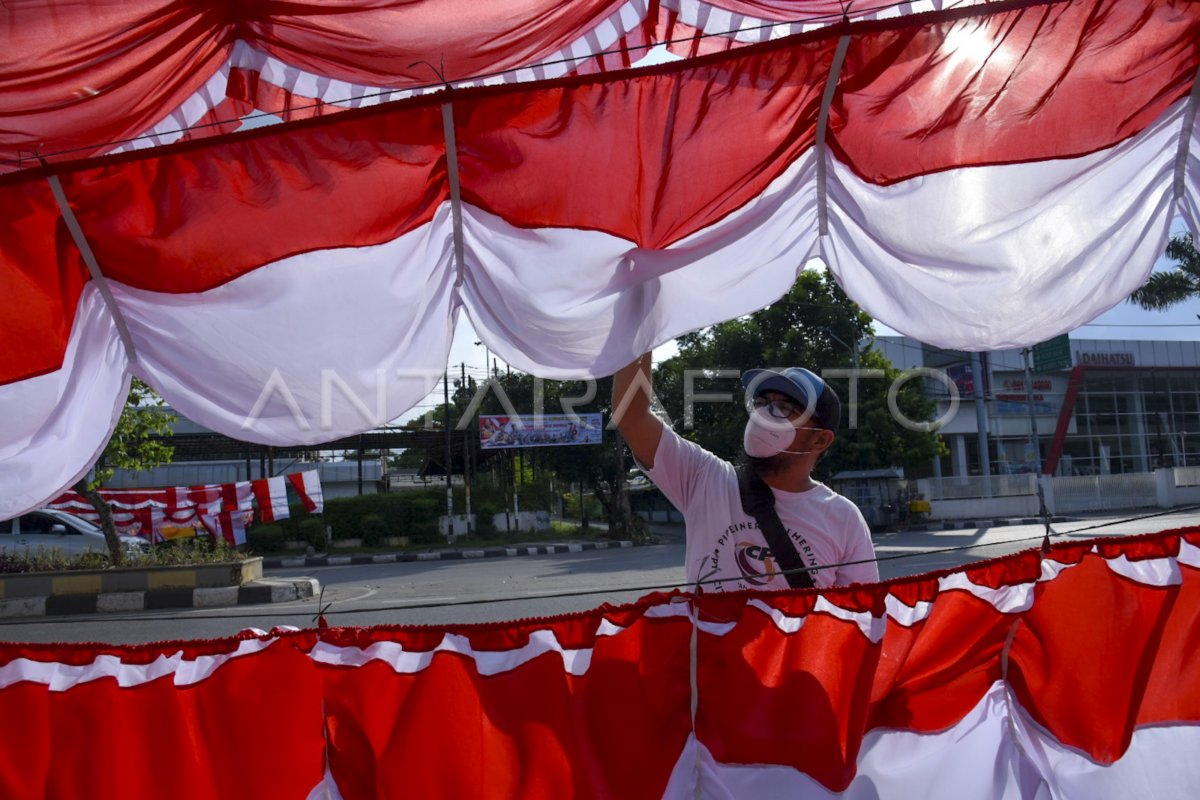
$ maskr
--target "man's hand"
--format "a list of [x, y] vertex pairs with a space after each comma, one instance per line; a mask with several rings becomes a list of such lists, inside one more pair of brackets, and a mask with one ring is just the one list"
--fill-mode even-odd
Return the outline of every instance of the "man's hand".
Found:
[[614, 374], [612, 407], [615, 423], [639, 463], [647, 468], [653, 468], [655, 455], [663, 432], [663, 423], [650, 409], [653, 390], [651, 374], [651, 354], [647, 353]]

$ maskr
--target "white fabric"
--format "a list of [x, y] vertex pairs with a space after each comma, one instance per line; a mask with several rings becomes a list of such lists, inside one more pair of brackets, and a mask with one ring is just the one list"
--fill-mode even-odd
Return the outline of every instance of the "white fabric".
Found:
[[174, 686], [188, 686], [207, 679], [220, 667], [232, 659], [261, 652], [278, 640], [271, 638], [244, 639], [230, 652], [186, 658], [182, 651], [160, 655], [148, 663], [128, 663], [111, 654], [100, 654], [90, 663], [78, 665], [18, 658], [0, 666], [0, 689], [26, 682], [46, 685], [51, 692], [64, 692], [90, 682], [109, 678], [122, 688], [135, 687], [170, 676]]
[[448, 257], [448, 206], [443, 205], [433, 222], [380, 246], [307, 252], [270, 264], [208, 291], [189, 294], [168, 294], [135, 289], [112, 281], [113, 294], [124, 313], [139, 354], [137, 372], [186, 418], [237, 439], [268, 444], [326, 442], [386, 423], [425, 398], [443, 374], [457, 312], [452, 300], [453, 267]]
[[829, 173], [830, 235], [823, 243], [823, 256], [849, 295], [877, 320], [923, 342], [954, 349], [1002, 349], [1029, 346], [1078, 327], [1125, 299], [1143, 283], [1165, 246], [1173, 213], [1173, 180], [1183, 106], [1181, 102], [1139, 135], [1111, 149], [1074, 159], [948, 170], [885, 186], [867, 185], [834, 159]]
[[593, 231], [519, 228], [465, 203], [464, 212], [467, 268], [461, 298], [475, 328], [489, 348], [514, 367], [546, 378], [563, 379], [610, 375], [646, 351], [687, 332], [757, 310], [789, 291], [816, 241], [815, 163], [807, 151], [757, 198], [715, 224], [663, 250], [643, 250], [616, 236]]
[[721, 764], [705, 747], [690, 736], [663, 796], [669, 800], [745, 800], [761, 798], [792, 798], [862, 800], [963, 800], [1049, 800], [1055, 798], [1119, 799], [1151, 796], [1168, 800], [1191, 800], [1200, 781], [1200, 761], [1193, 757], [1200, 747], [1200, 725], [1149, 726], [1135, 730], [1128, 751], [1111, 766], [1099, 765], [1036, 728], [1021, 708], [1012, 703], [1002, 682], [997, 682], [962, 720], [945, 731], [933, 733], [876, 729], [864, 737], [854, 780], [844, 793], [833, 792], [789, 766]]
[[1193, 123], [1184, 176], [1185, 192], [1177, 201], [1178, 213], [1185, 219], [1195, 241], [1200, 241], [1200, 111], [1198, 111]]
[[[427, 669], [437, 653], [455, 653], [472, 659], [479, 675], [496, 675], [511, 671], [546, 653], [556, 653], [561, 657], [564, 671], [572, 675], [579, 676], [586, 674], [590, 666], [593, 652], [592, 648], [565, 648], [552, 630], [536, 630], [531, 632], [525, 645], [502, 651], [475, 650], [468, 638], [457, 634], [447, 633], [437, 645], [428, 651], [412, 651], [395, 642], [376, 642], [365, 648], [337, 646], [320, 641], [310, 653], [310, 657], [319, 663], [355, 667], [375, 661], [384, 663], [400, 674], [411, 674]], [[625, 629], [616, 626], [599, 624], [595, 633], [599, 636], [616, 635]]]
[[87, 473], [103, 450], [123, 410], [131, 381], [126, 371], [128, 363], [114, 322], [94, 285], [86, 285], [81, 294], [61, 369], [23, 381], [0, 385], [0, 519], [11, 518], [48, 502]]
[[226, 99], [230, 66], [229, 62], [224, 62], [218, 68], [198, 90], [163, 119], [138, 136], [119, 144], [109, 152], [116, 153], [125, 152], [164, 145], [178, 141], [187, 133], [187, 129], [196, 124]]
[[[686, 570], [688, 582], [714, 580], [704, 590], [785, 589], [789, 586], [754, 519], [742, 511], [736, 473], [731, 464], [665, 428], [654, 458], [654, 466], [643, 471], [686, 518]], [[869, 530], [857, 506], [820, 483], [806, 492], [786, 492], [774, 489], [776, 510], [805, 565], [811, 566], [829, 565], [875, 558]], [[820, 588], [879, 580], [875, 562], [811, 571], [815, 585]], [[854, 621], [873, 630], [873, 622]]]

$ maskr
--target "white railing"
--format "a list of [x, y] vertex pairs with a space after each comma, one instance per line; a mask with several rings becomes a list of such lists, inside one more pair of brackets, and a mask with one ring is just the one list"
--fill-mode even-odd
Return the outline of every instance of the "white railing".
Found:
[[1157, 505], [1156, 480], [1153, 473], [1126, 473], [1110, 475], [1054, 477], [1052, 482], [1054, 512], [1059, 514], [1133, 508], [1153, 506]]
[[920, 480], [921, 489], [929, 501], [1006, 497], [1012, 497], [1036, 494], [1036, 477], [1032, 474], [1006, 475], [932, 478]]

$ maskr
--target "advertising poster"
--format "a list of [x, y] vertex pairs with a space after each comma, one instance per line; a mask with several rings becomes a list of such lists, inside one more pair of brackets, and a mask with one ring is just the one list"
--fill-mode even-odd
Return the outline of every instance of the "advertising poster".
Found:
[[544, 415], [536, 422], [533, 416], [523, 417], [480, 415], [479, 426], [481, 447], [485, 449], [497, 449], [523, 447], [601, 444], [603, 431], [602, 413], [589, 413], [572, 416], [558, 414], [554, 415]]

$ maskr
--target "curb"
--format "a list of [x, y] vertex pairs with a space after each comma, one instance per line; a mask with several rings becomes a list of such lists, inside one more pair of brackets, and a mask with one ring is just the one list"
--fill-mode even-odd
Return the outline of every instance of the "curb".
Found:
[[344, 555], [325, 555], [290, 557], [264, 558], [263, 568], [284, 568], [355, 565], [494, 558], [547, 555], [633, 547], [638, 545], [628, 540], [620, 541], [509, 547], [493, 547], [464, 550], [441, 550], [437, 551]]
[[[1042, 524], [1042, 517], [1024, 517], [1022, 518], [970, 519], [943, 521], [935, 520], [907, 528], [907, 532], [933, 532], [955, 530], [970, 528], [994, 527]], [[1083, 520], [1077, 517], [1055, 515], [1050, 518], [1051, 523], [1073, 522]], [[264, 561], [264, 567], [268, 562]]]
[[258, 580], [237, 586], [206, 588], [166, 588], [142, 591], [50, 595], [0, 599], [0, 618], [116, 613], [179, 608], [195, 608], [199, 609], [286, 602], [316, 596], [321, 588], [316, 578]]

